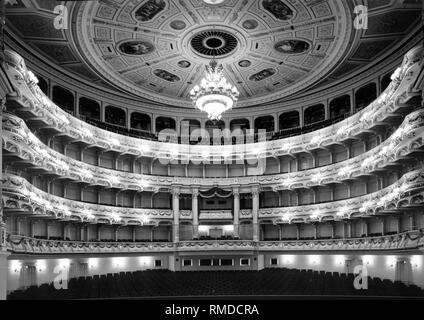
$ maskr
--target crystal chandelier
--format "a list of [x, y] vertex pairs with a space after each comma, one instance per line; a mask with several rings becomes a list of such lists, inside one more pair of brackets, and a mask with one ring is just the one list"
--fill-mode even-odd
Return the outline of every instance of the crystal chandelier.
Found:
[[223, 66], [218, 64], [214, 58], [206, 68], [206, 76], [202, 80], [200, 84], [195, 86], [190, 93], [190, 96], [196, 108], [207, 113], [210, 120], [219, 120], [222, 118], [222, 114], [233, 108], [238, 99], [239, 93], [236, 87], [231, 85], [223, 75]]

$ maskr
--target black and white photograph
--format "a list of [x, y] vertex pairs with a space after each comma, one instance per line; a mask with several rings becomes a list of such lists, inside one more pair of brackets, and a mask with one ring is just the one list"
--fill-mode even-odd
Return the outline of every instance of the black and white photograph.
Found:
[[235, 317], [272, 319], [264, 303], [277, 301], [277, 310], [290, 301], [424, 301], [424, 27], [423, 0], [0, 0], [0, 98], [2, 109], [1, 137], [0, 300], [17, 306], [32, 301], [111, 302], [131, 301], [151, 309], [153, 319], [230, 318]]

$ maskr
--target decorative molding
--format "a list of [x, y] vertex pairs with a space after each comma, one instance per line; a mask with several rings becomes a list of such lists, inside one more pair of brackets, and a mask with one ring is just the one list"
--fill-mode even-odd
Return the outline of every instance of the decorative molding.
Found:
[[[291, 173], [231, 178], [202, 178], [202, 188], [212, 188], [218, 185], [224, 188], [228, 187], [233, 189], [233, 193], [242, 191], [247, 192], [252, 184], [258, 184], [262, 187], [271, 187], [274, 191], [283, 190], [292, 190], [339, 183], [369, 175], [377, 171], [387, 168], [403, 159], [410, 157], [422, 148], [424, 143], [424, 110], [420, 109], [406, 116], [403, 122], [391, 136], [373, 149], [355, 157], [338, 163]], [[83, 182], [90, 185], [121, 190], [147, 191], [156, 192], [160, 189], [169, 189], [169, 186], [179, 186], [190, 189], [189, 194], [197, 191], [191, 187], [199, 183], [198, 178], [170, 177], [137, 174], [99, 167], [72, 159], [48, 147], [33, 134], [22, 119], [8, 113], [4, 113], [2, 121], [3, 131], [2, 140], [3, 148], [13, 155], [38, 168], [43, 168], [50, 174], [78, 182]]]
[[5, 173], [2, 178], [3, 191], [2, 198], [2, 204], [6, 214], [11, 211], [23, 211], [28, 212], [34, 216], [49, 217], [53, 219], [57, 219], [81, 222], [97, 223], [123, 225], [142, 225], [154, 223], [158, 224], [162, 222], [171, 222], [173, 218], [173, 211], [165, 209], [151, 209], [125, 208], [86, 203], [63, 198], [49, 194], [33, 186], [25, 178]]
[[[210, 157], [216, 158], [228, 153], [246, 159], [258, 159], [257, 150], [264, 150], [263, 156], [275, 156], [305, 152], [339, 143], [355, 138], [361, 133], [371, 129], [404, 107], [408, 100], [419, 93], [418, 89], [414, 88], [415, 82], [422, 69], [423, 47], [416, 47], [405, 56], [404, 61], [399, 70], [399, 75], [389, 86], [381, 96], [367, 107], [351, 117], [332, 126], [299, 136], [253, 144], [230, 146], [208, 146]], [[16, 93], [8, 95], [7, 108], [19, 108], [31, 113], [40, 118], [41, 121], [74, 139], [105, 150], [112, 150], [119, 153], [157, 158], [162, 157], [172, 150], [177, 150], [179, 159], [196, 159], [202, 156], [205, 146], [178, 145], [144, 140], [124, 136], [96, 128], [66, 113], [48, 99], [34, 83], [30, 81], [23, 59], [15, 53], [6, 50], [6, 60], [4, 66], [10, 80], [14, 85]]]
[[249, 240], [198, 241], [185, 241], [174, 243], [112, 242], [93, 242], [49, 240], [38, 239], [15, 235], [7, 235], [6, 242], [8, 251], [17, 254], [32, 254], [49, 255], [72, 254], [117, 254], [140, 253], [162, 253], [212, 251], [229, 251], [233, 252], [242, 251], [275, 252], [304, 252], [343, 251], [400, 252], [406, 250], [422, 250], [424, 246], [424, 230], [416, 230], [393, 235], [364, 238], [313, 240], [283, 241], [264, 241], [256, 242]]
[[271, 219], [276, 223], [306, 223], [328, 221], [349, 219], [355, 217], [359, 217], [372, 216], [401, 211], [405, 208], [423, 207], [424, 203], [424, 169], [420, 169], [406, 174], [395, 183], [379, 191], [362, 196], [338, 201], [333, 201], [325, 203], [282, 208], [263, 208], [259, 210], [259, 218], [267, 219]]

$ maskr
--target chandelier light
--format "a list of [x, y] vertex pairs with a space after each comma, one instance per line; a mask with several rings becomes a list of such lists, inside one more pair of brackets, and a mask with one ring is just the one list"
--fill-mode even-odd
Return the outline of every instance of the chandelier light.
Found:
[[206, 68], [206, 76], [201, 81], [200, 85], [195, 86], [190, 93], [190, 97], [193, 102], [195, 107], [202, 111], [207, 113], [210, 120], [219, 120], [222, 118], [222, 114], [233, 108], [238, 99], [239, 93], [236, 87], [231, 85], [223, 75], [223, 66], [219, 65], [214, 58]]

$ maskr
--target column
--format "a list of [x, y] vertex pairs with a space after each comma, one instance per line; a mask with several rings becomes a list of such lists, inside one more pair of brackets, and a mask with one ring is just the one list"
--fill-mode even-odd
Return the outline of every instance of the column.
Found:
[[331, 236], [333, 240], [336, 236], [336, 226], [334, 220], [331, 224], [332, 230], [332, 234]]
[[154, 227], [153, 225], [150, 229], [150, 242], [153, 242], [154, 236]]
[[409, 217], [409, 229], [410, 231], [415, 230], [415, 221], [414, 216], [412, 213]]
[[274, 114], [273, 116], [275, 120], [274, 121], [274, 133], [280, 132], [279, 131], [279, 119], [278, 114]]
[[253, 241], [258, 241], [259, 239], [259, 228], [258, 224], [259, 204], [259, 188], [255, 186], [252, 190], [252, 206], [253, 226]]
[[233, 188], [233, 194], [234, 200], [233, 198], [234, 215], [233, 219], [234, 229], [234, 236], [235, 238], [239, 238], [239, 227], [240, 221], [239, 223], [240, 215], [240, 197], [239, 188], [235, 188], [234, 190]]
[[192, 191], [192, 205], [193, 225], [193, 237], [194, 239], [198, 239], [199, 238], [198, 234], [199, 220], [198, 199], [199, 194], [199, 190], [196, 188], [195, 187]]
[[300, 240], [300, 224], [296, 224], [296, 236], [297, 240]]
[[367, 238], [368, 236], [368, 220], [367, 222], [364, 218], [363, 223], [363, 233]]
[[131, 129], [131, 112], [127, 111], [129, 110], [127, 108], [126, 112], [127, 110], [126, 115], [126, 125], [127, 129]]
[[383, 216], [381, 219], [381, 234], [384, 236], [386, 232], [385, 223], [385, 219]]
[[101, 225], [98, 225], [97, 228], [97, 241], [100, 242], [101, 240]]
[[401, 218], [398, 216], [396, 216], [396, 224], [397, 222], [396, 226], [397, 228], [396, 230], [398, 234], [401, 233], [402, 228], [401, 223]]
[[351, 146], [350, 144], [346, 144], [345, 147], [346, 147], [347, 155], [347, 159], [350, 159], [351, 157]]
[[118, 240], [118, 234], [119, 226], [118, 226], [114, 228], [114, 241], [117, 242]]
[[85, 234], [85, 229], [84, 225], [80, 225], [79, 227], [80, 233], [80, 241], [85, 241], [84, 232]]
[[180, 192], [179, 188], [173, 188], [172, 192], [173, 194], [173, 209], [174, 221], [173, 228], [174, 242], [179, 242], [179, 213], [180, 215], [179, 208], [179, 200]]
[[34, 228], [35, 224], [35, 223], [32, 219], [30, 222], [30, 237], [33, 238], [34, 238], [35, 232]]
[[282, 231], [283, 225], [279, 224], [277, 225], [279, 229], [279, 241], [282, 241]]
[[301, 108], [298, 110], [299, 114], [299, 126], [302, 127], [304, 126], [304, 116], [303, 109]]
[[317, 203], [317, 193], [316, 188], [313, 187], [311, 188], [312, 192], [313, 199], [312, 203], [315, 204]]
[[133, 242], [136, 242], [136, 226], [133, 226], [132, 231], [132, 238]]
[[62, 223], [62, 236], [63, 240], [66, 240], [67, 238], [67, 223], [63, 222], [65, 223]]
[[16, 217], [15, 223], [16, 227], [16, 233], [17, 235], [21, 235], [21, 225], [19, 217]]
[[136, 173], [137, 163], [138, 158], [136, 157], [135, 156], [132, 164], [132, 173]]
[[314, 239], [317, 240], [318, 238], [318, 227], [316, 223], [312, 224], [314, 225]]

